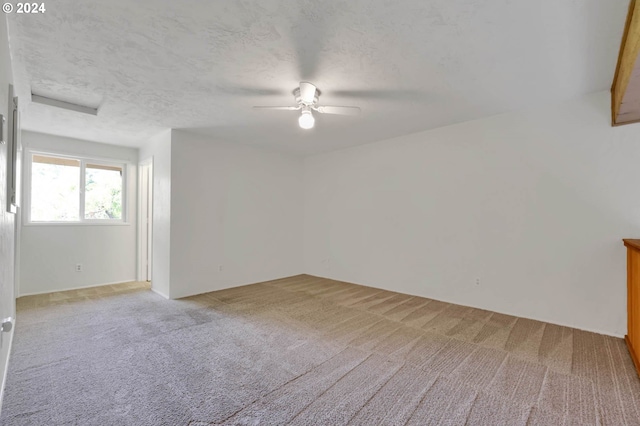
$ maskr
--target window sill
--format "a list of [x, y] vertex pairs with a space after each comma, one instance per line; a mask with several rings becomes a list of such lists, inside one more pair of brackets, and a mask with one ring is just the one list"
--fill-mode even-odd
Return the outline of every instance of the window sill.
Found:
[[71, 226], [129, 226], [132, 224], [129, 222], [29, 222], [27, 223], [23, 223], [22, 226], [29, 227], [56, 227], [60, 226], [64, 227]]

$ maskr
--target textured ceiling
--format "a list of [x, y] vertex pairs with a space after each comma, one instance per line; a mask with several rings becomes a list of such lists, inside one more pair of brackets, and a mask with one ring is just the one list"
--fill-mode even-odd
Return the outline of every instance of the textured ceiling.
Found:
[[[164, 128], [183, 128], [230, 141], [308, 154], [350, 146], [569, 98], [610, 87], [629, 0], [418, 0], [394, 1], [380, 0], [319, 1], [297, 0], [173, 1], [161, 0], [56, 0], [41, 15], [8, 15], [16, 87], [25, 104], [22, 126], [26, 129], [103, 142], [136, 146]], [[358, 117], [318, 115], [315, 129], [306, 132], [297, 127], [297, 112], [280, 111], [253, 111], [251, 105], [292, 105], [291, 92], [301, 79], [311, 81], [322, 90], [322, 104], [360, 106], [364, 112]], [[81, 104], [101, 107], [97, 117], [30, 103], [30, 92]]]

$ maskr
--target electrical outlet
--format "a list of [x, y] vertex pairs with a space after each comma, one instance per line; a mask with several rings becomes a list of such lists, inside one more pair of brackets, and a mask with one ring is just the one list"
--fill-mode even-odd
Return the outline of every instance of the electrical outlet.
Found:
[[480, 278], [476, 278], [476, 285], [479, 286], [480, 284]]
[[218, 270], [219, 268], [219, 272], [222, 272], [223, 270], [223, 265], [219, 265]]
[[76, 272], [82, 272], [83, 270], [83, 265], [81, 264], [76, 264], [75, 269]]

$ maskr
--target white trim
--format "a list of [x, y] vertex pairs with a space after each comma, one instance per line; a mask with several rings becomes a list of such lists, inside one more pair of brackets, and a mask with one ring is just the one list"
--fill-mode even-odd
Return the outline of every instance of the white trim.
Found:
[[152, 284], [151, 291], [153, 291], [155, 293], [168, 300], [170, 300], [170, 297], [159, 291], [153, 287], [153, 285]]
[[[80, 199], [79, 204], [79, 222], [85, 222], [85, 213], [86, 195], [85, 191], [86, 185], [86, 160], [81, 158], [80, 163], [80, 173], [79, 196]], [[31, 189], [30, 187], [29, 198], [31, 202]], [[124, 219], [124, 215], [122, 215], [121, 220]]]
[[[143, 168], [150, 166], [151, 168], [151, 179], [147, 186], [153, 197], [153, 173], [154, 157], [152, 156], [143, 160], [138, 163], [137, 198], [137, 273], [138, 281], [144, 281], [148, 276], [147, 270], [145, 271], [148, 259], [145, 259], [146, 255], [142, 250], [143, 246], [142, 241], [144, 236], [143, 233], [143, 227], [146, 223], [145, 218], [142, 217], [142, 207], [143, 203], [142, 196], [142, 186], [141, 188]], [[152, 249], [152, 242], [147, 237], [147, 250]], [[153, 233], [151, 231], [151, 238], [153, 237]]]
[[[23, 195], [22, 200], [23, 205], [22, 222], [22, 226], [38, 226], [101, 225], [130, 225], [128, 214], [128, 169], [135, 164], [128, 160], [111, 158], [89, 156], [78, 154], [74, 154], [67, 151], [32, 149], [28, 147], [23, 150], [23, 180], [22, 191]], [[31, 221], [31, 180], [33, 155], [45, 155], [76, 160], [80, 161], [79, 204], [79, 220], [75, 221]], [[84, 219], [85, 202], [84, 185], [86, 177], [86, 163], [118, 166], [122, 167], [122, 215], [121, 219]]]
[[[73, 159], [83, 159], [91, 161], [97, 161], [111, 164], [116, 163], [121, 163], [134, 164], [134, 161], [117, 156], [109, 157], [111, 156], [96, 156], [76, 153], [76, 151], [61, 149], [57, 149], [49, 150], [45, 148], [32, 147], [27, 145], [23, 147], [23, 151], [29, 151], [33, 153], [63, 157], [67, 157]], [[47, 136], [52, 136], [47, 134], [41, 134]]]
[[116, 220], [94, 221], [87, 220], [83, 222], [76, 222], [72, 221], [64, 222], [35, 222], [25, 223], [21, 226], [30, 227], [32, 226], [37, 227], [45, 227], [50, 226], [54, 227], [61, 226], [130, 226], [133, 224], [129, 222], [124, 222]]
[[97, 284], [92, 284], [87, 286], [66, 288], [60, 289], [54, 289], [46, 291], [29, 293], [21, 294], [17, 297], [22, 297], [60, 292], [75, 290], [89, 289], [92, 288], [113, 285], [125, 284], [135, 282], [139, 282], [135, 279], [129, 279], [129, 280], [114, 282], [105, 283]]
[[15, 332], [17, 319], [14, 316], [12, 329], [10, 332], [8, 350], [7, 355], [7, 359], [4, 368], [2, 383], [0, 385], [0, 414], [2, 411], [2, 406], [4, 394], [5, 387], [8, 373], [8, 368], [12, 350], [13, 337]]

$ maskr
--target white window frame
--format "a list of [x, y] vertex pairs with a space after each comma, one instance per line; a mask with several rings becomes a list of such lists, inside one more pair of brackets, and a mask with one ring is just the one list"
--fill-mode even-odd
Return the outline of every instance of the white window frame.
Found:
[[[24, 149], [23, 200], [23, 226], [32, 226], [109, 226], [130, 225], [128, 218], [128, 167], [130, 163], [124, 160], [100, 158], [101, 157], [85, 156], [55, 151]], [[80, 201], [79, 212], [79, 220], [75, 221], [31, 221], [32, 175], [32, 164], [34, 155], [41, 155], [76, 160], [80, 162], [80, 169], [79, 192]], [[122, 167], [122, 219], [85, 219], [85, 194], [86, 164], [92, 164], [109, 166]]]

